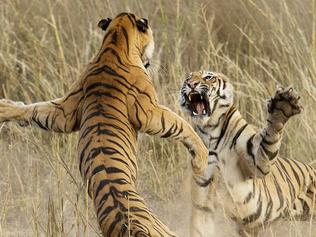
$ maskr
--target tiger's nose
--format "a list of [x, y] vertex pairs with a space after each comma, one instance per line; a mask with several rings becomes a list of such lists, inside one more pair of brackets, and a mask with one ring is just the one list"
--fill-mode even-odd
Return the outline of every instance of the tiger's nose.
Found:
[[193, 89], [200, 83], [197, 81], [188, 81], [188, 86], [192, 89]]

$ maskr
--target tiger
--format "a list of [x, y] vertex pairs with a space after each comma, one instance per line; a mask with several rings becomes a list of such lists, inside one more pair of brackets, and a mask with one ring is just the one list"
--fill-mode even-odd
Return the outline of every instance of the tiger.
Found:
[[191, 237], [202, 237], [219, 236], [220, 230], [216, 230], [215, 215], [222, 211], [227, 216], [233, 227], [235, 236], [258, 236], [258, 232], [264, 227], [281, 217], [289, 220], [295, 218], [305, 220], [315, 214], [316, 176], [315, 169], [305, 163], [292, 159], [281, 158], [278, 154], [280, 149], [284, 127], [289, 118], [301, 112], [303, 108], [299, 102], [300, 98], [291, 86], [285, 88], [281, 87], [277, 88], [274, 96], [268, 100], [268, 111], [267, 124], [260, 129], [248, 123], [242, 116], [234, 104], [234, 89], [228, 78], [221, 73], [203, 70], [190, 73], [186, 78], [180, 90], [180, 104], [182, 109], [191, 116], [194, 129], [199, 135], [208, 149], [208, 167], [203, 176], [193, 176], [192, 185]]
[[143, 199], [138, 193], [135, 187], [138, 169], [136, 156], [137, 144], [137, 136], [139, 132], [171, 139], [182, 142], [189, 151], [192, 156], [191, 164], [194, 172], [199, 176], [207, 166], [208, 152], [202, 140], [187, 122], [169, 109], [159, 104], [156, 92], [147, 71], [154, 48], [153, 34], [147, 19], [139, 17], [131, 13], [121, 13], [112, 19], [108, 18], [102, 19], [98, 25], [105, 33], [101, 47], [97, 54], [87, 66], [80, 79], [74, 84], [69, 93], [60, 98], [43, 102], [28, 104], [5, 99], [0, 101], [0, 122], [9, 121], [14, 121], [22, 125], [34, 125], [42, 129], [63, 133], [79, 132], [78, 152], [79, 168], [84, 183], [87, 184], [89, 195], [93, 201], [99, 225], [103, 235], [107, 237], [128, 236], [141, 237], [176, 236], [145, 204]]

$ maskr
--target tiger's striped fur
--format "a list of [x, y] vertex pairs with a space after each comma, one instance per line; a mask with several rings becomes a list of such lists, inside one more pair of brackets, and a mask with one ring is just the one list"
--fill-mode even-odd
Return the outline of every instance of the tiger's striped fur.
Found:
[[192, 162], [193, 170], [200, 174], [207, 165], [207, 150], [201, 140], [187, 122], [168, 109], [158, 104], [156, 93], [144, 65], [148, 65], [153, 49], [153, 36], [147, 20], [128, 13], [122, 13], [112, 20], [104, 19], [98, 25], [106, 31], [100, 51], [88, 66], [81, 79], [65, 97], [55, 100], [27, 105], [6, 100], [2, 100], [0, 104], [0, 121], [13, 120], [24, 123], [30, 123], [44, 129], [60, 132], [71, 132], [79, 130], [79, 141], [78, 150], [80, 171], [84, 181], [88, 184], [89, 193], [94, 202], [98, 219], [103, 235], [107, 237], [128, 236], [175, 236], [147, 207], [135, 188], [138, 167], [135, 153], [137, 148], [137, 132], [141, 132], [181, 141], [190, 151], [193, 157]]
[[205, 175], [201, 178], [194, 177], [192, 185], [192, 199], [191, 236], [218, 236], [220, 230], [216, 230], [214, 222], [214, 215], [216, 208], [224, 208], [224, 212], [236, 223], [236, 232], [256, 234], [260, 227], [282, 217], [296, 217], [305, 218], [315, 213], [315, 188], [316, 174], [314, 169], [307, 164], [296, 160], [284, 159], [278, 156], [282, 139], [282, 135], [285, 123], [292, 116], [301, 112], [301, 107], [298, 103], [299, 98], [292, 88], [279, 88], [268, 104], [268, 115], [267, 124], [263, 129], [259, 130], [246, 122], [233, 104], [233, 88], [225, 76], [215, 72], [201, 71], [192, 73], [185, 81], [181, 90], [181, 105], [192, 115], [194, 128], [202, 138], [209, 151], [208, 169]]

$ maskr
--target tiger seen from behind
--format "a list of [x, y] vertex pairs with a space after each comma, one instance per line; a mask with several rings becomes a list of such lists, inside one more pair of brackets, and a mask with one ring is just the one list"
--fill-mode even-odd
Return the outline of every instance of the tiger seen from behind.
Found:
[[78, 159], [80, 172], [84, 182], [88, 185], [89, 194], [94, 203], [96, 213], [103, 236], [110, 237], [127, 236], [140, 237], [176, 236], [147, 207], [135, 187], [138, 169], [136, 156], [137, 144], [137, 134], [140, 132], [181, 141], [189, 150], [192, 156], [192, 166], [196, 175], [201, 174], [207, 165], [207, 150], [202, 141], [187, 122], [171, 111], [158, 103], [156, 92], [146, 69], [149, 65], [154, 49], [153, 33], [146, 19], [138, 17], [130, 13], [122, 13], [112, 20], [108, 18], [100, 21], [99, 25], [105, 32], [103, 41], [100, 50], [83, 73], [80, 79], [66, 96], [54, 100], [26, 105], [24, 103], [5, 100], [0, 100], [0, 121], [15, 121], [23, 125], [31, 124], [47, 130], [65, 133], [79, 130]]
[[261, 227], [281, 217], [290, 217], [306, 219], [315, 213], [315, 191], [316, 174], [314, 169], [307, 164], [296, 160], [281, 158], [278, 154], [280, 148], [284, 126], [290, 117], [300, 113], [302, 108], [299, 102], [300, 98], [292, 87], [282, 88], [277, 89], [274, 96], [268, 101], [268, 113], [267, 124], [262, 129], [258, 129], [248, 123], [242, 116], [235, 106], [233, 100], [234, 88], [225, 76], [219, 73], [207, 71], [192, 72], [185, 80], [181, 89], [181, 107], [191, 115], [195, 131], [200, 135], [209, 151], [208, 168], [203, 177], [193, 176], [192, 187], [191, 237], [203, 237], [220, 236], [220, 232], [214, 223], [214, 218], [217, 208], [223, 208], [224, 212], [234, 223], [237, 236], [256, 236]]

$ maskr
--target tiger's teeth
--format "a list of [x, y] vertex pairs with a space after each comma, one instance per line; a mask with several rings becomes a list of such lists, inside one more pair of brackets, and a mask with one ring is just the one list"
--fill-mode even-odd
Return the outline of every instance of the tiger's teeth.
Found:
[[193, 115], [196, 115], [194, 116], [199, 115], [197, 113], [193, 111]]
[[190, 102], [191, 100], [191, 94], [188, 96], [189, 100]]
[[204, 108], [203, 113], [204, 116], [206, 114], [206, 110]]
[[200, 95], [201, 101], [203, 99], [202, 95]]

